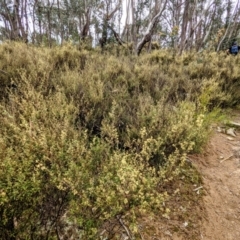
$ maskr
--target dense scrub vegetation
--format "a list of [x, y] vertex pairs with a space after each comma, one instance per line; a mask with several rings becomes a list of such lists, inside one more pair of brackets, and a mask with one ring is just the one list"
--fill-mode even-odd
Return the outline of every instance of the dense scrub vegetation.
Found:
[[167, 188], [174, 179], [181, 179], [192, 186], [201, 182], [201, 178], [190, 164], [186, 162], [187, 154], [200, 151], [207, 139], [211, 120], [220, 107], [231, 107], [237, 105], [240, 94], [238, 86], [240, 81], [239, 57], [228, 56], [223, 53], [208, 52], [198, 53], [190, 52], [180, 55], [164, 50], [159, 50], [137, 57], [124, 54], [118, 49], [103, 53], [93, 50], [78, 49], [69, 44], [51, 49], [16, 43], [5, 43], [0, 46], [0, 185], [0, 239], [62, 239], [62, 231], [68, 234], [67, 239], [97, 239], [101, 237], [107, 239], [113, 238], [116, 228], [115, 224], [108, 232], [106, 225], [111, 221], [116, 220], [136, 238], [140, 236], [137, 222], [139, 217], [144, 213], [167, 217], [172, 212], [167, 203], [175, 193], [181, 197], [181, 190]]

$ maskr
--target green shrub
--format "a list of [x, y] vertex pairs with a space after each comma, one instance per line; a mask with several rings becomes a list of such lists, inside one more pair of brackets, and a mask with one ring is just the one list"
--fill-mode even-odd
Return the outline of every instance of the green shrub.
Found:
[[97, 51], [79, 50], [68, 44], [50, 49], [42, 47], [35, 47], [18, 43], [5, 43], [0, 46], [0, 69], [5, 72], [0, 74], [0, 155], [1, 159], [0, 176], [0, 238], [7, 239], [11, 236], [23, 239], [56, 239], [61, 230], [70, 226], [75, 229], [76, 239], [98, 239], [100, 230], [106, 222], [120, 216], [125, 216], [132, 232], [136, 231], [136, 222], [139, 215], [145, 212], [167, 216], [170, 210], [165, 205], [166, 200], [172, 197], [167, 195], [166, 185], [183, 175], [193, 173], [185, 163], [187, 154], [200, 151], [208, 137], [210, 124], [214, 115], [209, 115], [212, 110], [217, 112], [220, 107], [237, 105], [239, 97], [238, 82], [239, 71], [236, 64], [240, 58], [225, 57], [221, 54], [211, 53], [185, 53], [179, 56], [164, 50], [155, 51], [151, 54], [143, 54], [139, 58], [122, 53], [120, 48], [117, 57], [107, 52], [101, 54]]

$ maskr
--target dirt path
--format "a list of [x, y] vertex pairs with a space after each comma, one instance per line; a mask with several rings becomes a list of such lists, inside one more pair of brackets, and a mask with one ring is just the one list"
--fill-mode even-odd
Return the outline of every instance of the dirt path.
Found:
[[[204, 154], [200, 156], [194, 156], [193, 161], [203, 176], [204, 182], [204, 187], [206, 191], [206, 195], [204, 198], [204, 205], [206, 209], [206, 216], [202, 226], [200, 239], [211, 240], [240, 240], [240, 131], [235, 131], [236, 138], [221, 132], [217, 132], [217, 127]], [[240, 119], [237, 120], [240, 124]]]

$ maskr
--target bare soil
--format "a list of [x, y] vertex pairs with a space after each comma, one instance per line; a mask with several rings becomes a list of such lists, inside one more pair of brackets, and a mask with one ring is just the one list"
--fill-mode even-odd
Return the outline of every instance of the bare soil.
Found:
[[[240, 130], [235, 131], [236, 135], [235, 137], [219, 132], [216, 129], [210, 141], [204, 154], [197, 156], [192, 156], [194, 164], [199, 170], [203, 177], [204, 188], [206, 192], [203, 202], [206, 214], [202, 223], [200, 234], [201, 234], [200, 239], [211, 240], [240, 240], [240, 159]], [[239, 118], [237, 122], [240, 122]]]

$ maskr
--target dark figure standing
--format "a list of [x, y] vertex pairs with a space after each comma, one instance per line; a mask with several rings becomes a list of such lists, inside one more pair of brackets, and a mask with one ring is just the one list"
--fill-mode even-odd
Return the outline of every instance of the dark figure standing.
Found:
[[237, 43], [235, 40], [232, 44], [232, 45], [229, 49], [229, 53], [233, 55], [237, 55], [240, 49], [240, 45], [239, 47]]

